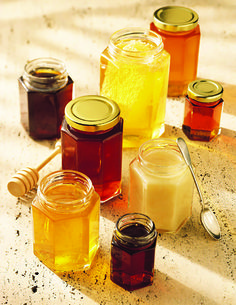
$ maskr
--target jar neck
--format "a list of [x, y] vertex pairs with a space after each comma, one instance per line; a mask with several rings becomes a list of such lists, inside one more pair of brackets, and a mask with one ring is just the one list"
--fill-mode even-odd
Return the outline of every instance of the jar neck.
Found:
[[187, 169], [187, 166], [175, 141], [168, 139], [153, 139], [144, 143], [140, 146], [139, 151], [138, 159], [142, 167], [149, 172], [156, 175], [163, 175], [163, 176], [167, 175], [169, 176], [177, 174], [182, 171]]
[[[144, 248], [151, 245], [155, 241], [157, 234], [155, 227], [155, 225], [151, 219], [147, 216], [143, 214], [139, 213], [129, 213], [131, 214], [126, 214], [119, 218], [116, 225], [114, 232], [114, 236], [118, 243], [126, 247], [137, 248]], [[142, 232], [138, 231], [138, 227], [142, 227]]]
[[90, 179], [85, 175], [79, 172], [71, 170], [61, 170], [49, 174], [42, 179], [39, 185], [37, 193], [39, 199], [41, 203], [46, 209], [59, 213], [70, 213], [77, 212], [81, 211], [86, 208], [92, 195], [94, 191], [94, 188]]
[[31, 61], [26, 64], [24, 68], [23, 79], [28, 89], [35, 90], [45, 92], [51, 92], [56, 91], [62, 88], [67, 84], [68, 80], [68, 73], [65, 64], [61, 61], [57, 59], [51, 58], [39, 58]]
[[115, 57], [120, 56], [128, 58], [132, 60], [150, 60], [150, 56], [152, 58], [158, 56], [162, 52], [163, 48], [163, 44], [161, 36], [154, 32], [150, 30], [141, 28], [126, 28], [116, 32], [111, 36], [108, 48], [110, 55]]

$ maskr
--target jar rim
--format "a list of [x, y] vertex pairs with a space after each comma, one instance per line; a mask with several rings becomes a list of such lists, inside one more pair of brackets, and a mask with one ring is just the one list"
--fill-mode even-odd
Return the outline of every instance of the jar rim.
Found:
[[[148, 244], [154, 240], [157, 235], [155, 224], [150, 217], [144, 214], [140, 213], [128, 213], [123, 215], [117, 220], [115, 230], [115, 234], [118, 239], [128, 246], [138, 247], [147, 245]], [[130, 221], [128, 225], [124, 225], [124, 227], [129, 227], [131, 222], [131, 224], [140, 224], [144, 225], [146, 229], [148, 229], [147, 235], [143, 236], [130, 236], [126, 234], [123, 233], [121, 228], [122, 222], [127, 221], [129, 220]]]
[[[160, 35], [153, 31], [152, 30], [140, 27], [128, 27], [119, 30], [113, 33], [110, 37], [109, 50], [110, 48], [111, 53], [120, 54], [134, 59], [158, 55], [163, 49], [164, 47], [163, 43], [162, 38]], [[157, 47], [155, 47], [151, 49], [142, 51], [132, 50], [125, 50], [117, 46], [117, 42], [119, 42], [128, 39], [144, 39], [150, 42], [156, 46]]]
[[[26, 84], [29, 89], [36, 89], [39, 91], [54, 91], [63, 88], [66, 84], [68, 80], [68, 75], [67, 68], [64, 62], [58, 59], [51, 57], [41, 57], [29, 61], [25, 64], [24, 69], [23, 78]], [[47, 76], [38, 75], [34, 75], [34, 73], [41, 70], [49, 72]]]
[[[187, 166], [184, 160], [175, 140], [166, 138], [155, 138], [147, 141], [142, 144], [139, 149], [139, 154], [138, 156], [142, 164], [145, 164], [146, 168], [152, 171], [151, 168], [155, 168], [154, 169], [156, 173], [168, 172], [178, 172], [179, 170], [187, 168]], [[144, 156], [145, 151], [149, 150], [152, 149], [170, 149], [178, 154], [179, 158], [182, 161], [177, 164], [172, 165], [164, 164], [163, 163], [163, 159], [162, 161], [161, 159], [159, 163], [155, 162], [152, 162], [148, 160], [145, 160], [145, 154]]]
[[[59, 170], [50, 173], [42, 178], [39, 184], [37, 192], [38, 197], [45, 203], [45, 207], [51, 210], [57, 211], [59, 213], [66, 213], [69, 211], [77, 211], [83, 209], [88, 205], [88, 201], [94, 191], [94, 187], [90, 178], [84, 174], [80, 172], [72, 170]], [[76, 199], [68, 200], [68, 203], [64, 198], [63, 203], [60, 199], [54, 200], [50, 199], [45, 192], [51, 187], [66, 184], [72, 184], [70, 179], [73, 179], [73, 185], [78, 187], [84, 186], [83, 191], [84, 189], [84, 197]]]

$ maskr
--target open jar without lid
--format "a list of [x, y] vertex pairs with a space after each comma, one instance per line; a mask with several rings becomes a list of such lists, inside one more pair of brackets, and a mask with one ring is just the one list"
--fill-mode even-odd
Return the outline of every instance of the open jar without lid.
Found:
[[47, 267], [54, 271], [74, 271], [89, 268], [97, 251], [99, 244], [99, 227], [100, 199], [98, 195], [94, 190], [91, 180], [83, 174], [75, 171], [57, 171], [45, 176], [40, 182], [38, 189], [37, 195], [32, 204], [33, 223], [34, 233], [34, 241], [33, 245], [34, 253]]
[[37, 58], [27, 63], [24, 68], [24, 74], [18, 79], [19, 86], [21, 113], [21, 122], [24, 127], [32, 138], [39, 139], [56, 138], [60, 137], [60, 129], [66, 104], [72, 99], [73, 87], [73, 82], [68, 73], [65, 64], [60, 60], [52, 58]]
[[117, 222], [113, 235], [111, 246], [111, 280], [118, 285], [130, 291], [147, 286], [152, 284], [153, 280], [155, 252], [157, 234], [154, 223], [148, 216], [138, 213], [131, 213], [121, 216]]
[[67, 169], [76, 170], [85, 173], [91, 179], [96, 190], [100, 196], [102, 202], [106, 201], [111, 198], [120, 194], [121, 190], [122, 151], [123, 120], [120, 116], [120, 110], [117, 104], [113, 101], [105, 97], [94, 95], [90, 95], [77, 98], [68, 103], [65, 110], [65, 118], [63, 122], [61, 131], [62, 155], [62, 168]]
[[196, 78], [197, 72], [200, 37], [200, 28], [198, 23], [199, 19], [198, 14], [194, 11], [192, 9], [181, 6], [166, 6], [158, 9], [154, 12], [153, 19], [150, 25], [150, 29], [154, 31], [161, 36], [163, 41], [165, 50], [171, 55], [170, 66], [170, 70], [168, 92], [168, 96], [178, 96], [186, 94], [188, 83], [192, 81]]
[[146, 142], [140, 147], [138, 156], [130, 163], [129, 198], [129, 212], [139, 212], [149, 216], [155, 223], [158, 232], [175, 232], [179, 230], [191, 216], [193, 187], [193, 180], [190, 172], [175, 141], [168, 139], [153, 139]]
[[185, 102], [184, 121], [182, 127], [185, 134], [192, 140], [205, 141], [209, 141], [216, 137], [216, 136], [220, 134], [221, 130], [220, 126], [221, 116], [223, 109], [223, 88], [220, 83], [212, 80], [206, 79], [200, 79], [192, 82], [188, 85], [188, 90]]

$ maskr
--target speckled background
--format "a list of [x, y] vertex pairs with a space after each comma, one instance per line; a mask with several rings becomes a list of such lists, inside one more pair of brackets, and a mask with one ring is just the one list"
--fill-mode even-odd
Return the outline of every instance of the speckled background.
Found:
[[[235, 283], [236, 261], [235, 249], [236, 242], [236, 112], [236, 2], [232, 0], [164, 1], [142, 0], [93, 1], [71, 0], [50, 1], [34, 0], [1, 0], [0, 9], [0, 169], [0, 303], [12, 305], [49, 304], [145, 304], [182, 305], [217, 304], [236, 305], [236, 287]], [[200, 17], [201, 37], [198, 76], [202, 78], [209, 78], [221, 82], [224, 88], [224, 111], [222, 115], [222, 134], [210, 143], [188, 141], [182, 131], [184, 98], [167, 99], [166, 131], [163, 137], [175, 138], [180, 135], [185, 138], [188, 144], [197, 177], [205, 200], [217, 215], [222, 231], [222, 238], [219, 242], [212, 240], [203, 229], [199, 221], [200, 206], [197, 191], [194, 192], [192, 217], [177, 234], [159, 234], [156, 250], [154, 285], [132, 292], [128, 292], [111, 282], [109, 273], [110, 253], [110, 245], [114, 224], [118, 217], [127, 211], [128, 177], [128, 163], [137, 155], [137, 149], [125, 149], [123, 155], [123, 191], [121, 196], [101, 206], [100, 248], [92, 267], [89, 271], [77, 273], [55, 274], [43, 265], [32, 253], [32, 239], [31, 198], [16, 199], [7, 192], [6, 183], [18, 169], [27, 165], [36, 166], [54, 149], [55, 141], [35, 141], [30, 138], [20, 124], [20, 116], [17, 79], [21, 75], [26, 61], [37, 57], [50, 56], [62, 59], [66, 64], [75, 84], [74, 96], [99, 93], [99, 55], [107, 45], [110, 35], [118, 29], [129, 26], [141, 26], [148, 27], [154, 11], [159, 7], [169, 4], [187, 5], [197, 11]], [[48, 173], [61, 167], [60, 155], [58, 156], [39, 173], [41, 177]]]

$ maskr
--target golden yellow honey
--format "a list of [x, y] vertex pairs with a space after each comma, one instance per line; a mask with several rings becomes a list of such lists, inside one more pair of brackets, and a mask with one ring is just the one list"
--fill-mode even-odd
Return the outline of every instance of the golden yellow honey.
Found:
[[146, 140], [151, 138], [158, 137], [164, 132], [166, 101], [168, 82], [170, 58], [169, 54], [163, 49], [163, 45], [161, 37], [152, 31], [139, 29], [124, 29], [113, 34], [109, 45], [101, 55], [100, 74], [100, 94], [109, 98], [118, 103], [124, 120], [124, 138], [123, 147], [129, 147], [138, 146]]
[[74, 171], [59, 171], [48, 175], [42, 179], [39, 186], [37, 195], [32, 205], [34, 240], [33, 246], [34, 254], [48, 267], [54, 271], [75, 271], [89, 268], [91, 264], [99, 246], [99, 225], [100, 199], [94, 189], [90, 179], [81, 173]]

